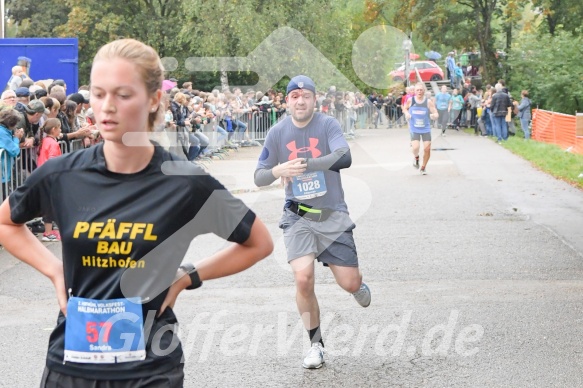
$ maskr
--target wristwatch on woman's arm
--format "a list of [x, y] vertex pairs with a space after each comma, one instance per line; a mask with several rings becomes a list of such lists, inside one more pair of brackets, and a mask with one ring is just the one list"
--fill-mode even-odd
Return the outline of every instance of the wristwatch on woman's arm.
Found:
[[185, 274], [189, 275], [192, 284], [185, 289], [191, 290], [194, 289], [201, 287], [203, 282], [202, 282], [198, 273], [196, 269], [192, 263], [184, 263], [178, 268], [185, 272]]

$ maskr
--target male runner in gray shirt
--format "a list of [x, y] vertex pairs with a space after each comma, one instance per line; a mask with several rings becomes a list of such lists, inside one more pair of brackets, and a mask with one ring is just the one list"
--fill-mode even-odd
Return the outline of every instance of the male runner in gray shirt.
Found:
[[296, 300], [298, 308], [312, 345], [303, 362], [305, 368], [320, 368], [324, 362], [324, 347], [320, 330], [320, 314], [318, 302], [314, 292], [314, 259], [318, 260], [331, 269], [338, 284], [345, 290], [352, 293], [361, 306], [368, 307], [371, 300], [370, 290], [363, 281], [358, 266], [358, 259], [352, 231], [355, 226], [348, 214], [339, 169], [350, 167], [352, 161], [349, 147], [344, 137], [339, 123], [335, 118], [314, 112], [316, 93], [314, 82], [308, 76], [298, 75], [288, 83], [286, 102], [291, 115], [272, 127], [267, 136], [255, 173], [255, 183], [259, 186], [269, 185], [280, 177], [285, 181], [286, 204], [279, 226], [283, 229], [288, 261], [293, 269], [296, 285]]

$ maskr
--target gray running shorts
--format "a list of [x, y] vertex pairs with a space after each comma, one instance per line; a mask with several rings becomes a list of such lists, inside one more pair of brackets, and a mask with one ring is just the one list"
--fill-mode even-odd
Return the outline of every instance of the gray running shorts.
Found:
[[286, 208], [278, 226], [283, 230], [288, 262], [312, 253], [316, 255], [317, 260], [325, 265], [329, 264], [346, 267], [358, 267], [357, 253], [352, 230], [356, 227], [346, 212], [334, 211], [324, 222], [312, 221], [301, 217]]
[[412, 140], [415, 141], [423, 140], [425, 142], [429, 142], [432, 140], [430, 131], [427, 133], [411, 133]]

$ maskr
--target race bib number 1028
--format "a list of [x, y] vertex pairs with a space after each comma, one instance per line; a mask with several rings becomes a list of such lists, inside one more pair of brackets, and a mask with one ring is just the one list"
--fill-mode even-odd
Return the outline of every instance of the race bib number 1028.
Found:
[[305, 173], [296, 177], [293, 177], [292, 182], [292, 189], [294, 197], [299, 200], [303, 200], [318, 197], [325, 195], [327, 191], [324, 173], [321, 171], [317, 171], [313, 172]]

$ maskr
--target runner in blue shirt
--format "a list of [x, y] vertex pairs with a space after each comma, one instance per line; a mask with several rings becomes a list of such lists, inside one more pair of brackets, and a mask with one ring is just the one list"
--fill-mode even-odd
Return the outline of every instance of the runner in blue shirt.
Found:
[[464, 105], [464, 101], [463, 97], [459, 94], [457, 89], [453, 89], [453, 95], [451, 101], [451, 115], [450, 120], [453, 124], [456, 130], [459, 131], [460, 127], [460, 113]]
[[447, 128], [449, 117], [449, 113], [451, 109], [451, 103], [452, 97], [447, 91], [447, 87], [442, 85], [440, 93], [437, 94], [435, 98], [436, 107], [438, 111], [439, 116], [438, 123], [439, 128], [442, 130], [442, 136], [445, 136], [445, 132]]
[[430, 120], [434, 120], [440, 117], [433, 102], [425, 97], [426, 88], [424, 83], [419, 82], [415, 86], [415, 95], [406, 102], [404, 113], [409, 123], [412, 141], [411, 143], [414, 159], [413, 166], [419, 169], [419, 159], [420, 141], [422, 141], [424, 149], [423, 158], [423, 163], [420, 168], [420, 172], [423, 176], [427, 174], [426, 169], [427, 164], [430, 157], [431, 143], [431, 127]]

